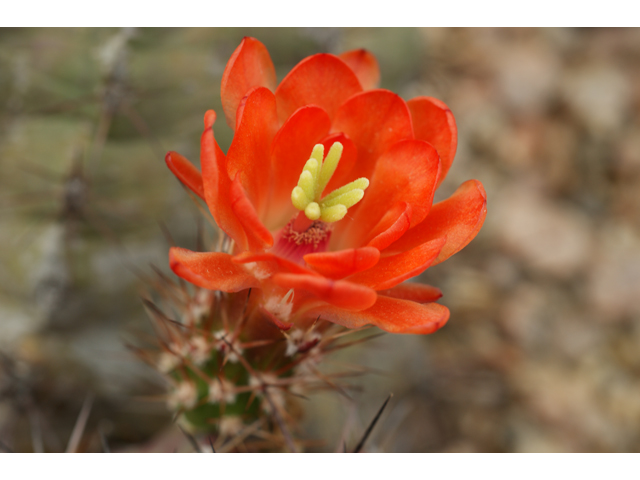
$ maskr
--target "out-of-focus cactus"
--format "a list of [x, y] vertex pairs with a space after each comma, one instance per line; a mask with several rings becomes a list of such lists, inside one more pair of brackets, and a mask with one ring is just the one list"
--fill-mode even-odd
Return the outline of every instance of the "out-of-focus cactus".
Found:
[[[132, 227], [131, 218], [141, 212], [165, 211], [168, 201], [162, 182], [143, 199], [127, 194], [141, 183], [125, 180], [141, 165], [155, 160], [141, 119], [138, 80], [130, 71], [132, 30], [28, 29], [6, 31], [0, 40], [0, 232], [3, 248], [0, 254], [0, 440], [14, 451], [64, 451], [85, 396], [94, 395], [86, 435], [73, 449], [95, 451], [100, 449], [95, 427], [100, 420], [116, 445], [148, 438], [170, 420], [164, 411], [131, 405], [131, 396], [151, 393], [158, 388], [144, 378], [150, 371], [128, 352], [122, 341], [123, 333], [144, 324], [135, 288], [138, 279], [131, 273], [138, 251], [153, 259], [158, 225], [152, 221]], [[121, 414], [124, 402], [130, 410], [153, 412], [132, 424], [131, 413]], [[117, 160], [126, 158], [126, 168]]]

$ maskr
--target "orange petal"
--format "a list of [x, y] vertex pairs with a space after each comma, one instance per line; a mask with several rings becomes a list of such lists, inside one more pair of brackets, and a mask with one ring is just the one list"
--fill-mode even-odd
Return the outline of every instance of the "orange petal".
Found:
[[231, 207], [230, 196], [231, 180], [228, 175], [226, 158], [215, 140], [212, 127], [216, 117], [215, 112], [209, 110], [205, 115], [205, 128], [201, 140], [201, 159], [202, 175], [205, 199], [218, 226], [232, 238], [241, 249], [246, 249], [248, 245], [244, 227]]
[[232, 210], [240, 221], [246, 233], [249, 245], [248, 246], [250, 250], [255, 251], [271, 247], [273, 244], [273, 238], [271, 234], [260, 220], [253, 206], [246, 196], [237, 176], [231, 184], [229, 198]]
[[439, 153], [442, 164], [442, 168], [438, 185], [443, 181], [453, 161], [457, 147], [457, 128], [453, 114], [445, 104], [439, 100], [429, 97], [418, 97], [408, 101], [407, 104], [411, 112], [412, 119], [415, 138], [426, 141], [433, 145]]
[[255, 38], [245, 37], [236, 49], [227, 63], [222, 79], [221, 88], [222, 105], [228, 125], [234, 130], [236, 126], [236, 113], [242, 99], [250, 90], [256, 87], [265, 87], [273, 91], [276, 84], [275, 70], [269, 54], [265, 46]]
[[327, 135], [321, 142], [324, 147], [324, 152], [327, 153], [332, 145], [336, 142], [343, 144], [343, 149], [337, 169], [324, 190], [324, 194], [327, 194], [349, 182], [347, 179], [351, 177], [351, 172], [357, 161], [357, 150], [354, 144], [348, 136], [341, 132]]
[[332, 252], [312, 253], [304, 256], [304, 260], [308, 264], [316, 271], [322, 275], [332, 279], [339, 279], [355, 273], [361, 271], [371, 268], [377, 263], [380, 257], [380, 253], [378, 249], [371, 247], [363, 247], [363, 248], [344, 250]]
[[391, 333], [414, 334], [429, 334], [444, 326], [449, 318], [449, 311], [445, 306], [435, 303], [421, 304], [405, 300], [379, 296], [375, 304], [366, 310], [354, 312], [345, 310], [328, 305], [314, 308], [306, 313], [310, 317], [318, 317], [351, 328], [358, 328], [368, 324], [371, 324]]
[[293, 68], [287, 76], [282, 80], [275, 93], [278, 104], [278, 115], [282, 123], [295, 111], [302, 106], [313, 104], [321, 107], [333, 118], [340, 105], [353, 94], [362, 91], [359, 81], [351, 69], [339, 58], [330, 54], [317, 54], [306, 58]]
[[405, 282], [390, 289], [378, 291], [378, 294], [383, 296], [412, 301], [419, 303], [428, 303], [436, 301], [443, 296], [440, 289], [429, 285], [417, 283], [409, 283]]
[[293, 262], [269, 252], [244, 252], [233, 257], [233, 262], [241, 264], [245, 264], [257, 262], [262, 262], [273, 263], [275, 266], [270, 274], [279, 271], [290, 273], [295, 273], [309, 275], [315, 275], [315, 272]]
[[291, 203], [291, 192], [296, 185], [305, 164], [310, 157], [313, 147], [328, 133], [330, 126], [330, 118], [322, 108], [312, 105], [299, 108], [287, 120], [276, 134], [271, 146], [271, 166], [273, 173], [271, 196], [269, 207], [269, 215], [274, 218], [273, 223], [281, 225], [294, 215], [295, 210]]
[[188, 160], [184, 157], [176, 152], [170, 151], [165, 155], [165, 161], [168, 167], [175, 176], [184, 184], [200, 197], [205, 200], [205, 197], [202, 175], [198, 169]]
[[372, 230], [385, 215], [389, 211], [389, 207], [399, 202], [405, 202], [411, 205], [411, 225], [415, 225], [421, 222], [427, 215], [431, 207], [440, 169], [440, 162], [436, 149], [426, 142], [419, 140], [404, 140], [395, 144], [378, 159], [371, 179], [371, 183], [357, 209], [352, 215], [353, 219], [350, 223], [346, 234], [357, 245], [362, 244]]
[[240, 172], [240, 181], [245, 189], [259, 216], [263, 217], [263, 210], [266, 206], [266, 198], [269, 192], [270, 178], [270, 157], [271, 143], [277, 130], [277, 125], [275, 97], [269, 90], [262, 86], [251, 91], [246, 99], [242, 116], [227, 155], [227, 166], [230, 177], [235, 178], [236, 174]]
[[481, 228], [486, 216], [486, 194], [481, 183], [476, 180], [469, 180], [461, 185], [451, 197], [434, 205], [429, 214], [422, 223], [411, 229], [402, 237], [388, 248], [388, 252], [397, 252], [409, 250], [423, 243], [438, 238], [446, 236], [446, 241], [440, 253], [431, 265], [435, 265], [445, 260], [465, 247], [477, 234]]
[[377, 295], [375, 291], [367, 287], [342, 280], [336, 281], [317, 276], [279, 273], [272, 277], [274, 283], [284, 288], [302, 289], [312, 294], [321, 300], [336, 306], [350, 310], [362, 310], [370, 307], [375, 303]]
[[411, 205], [405, 202], [398, 202], [387, 212], [373, 229], [370, 234], [371, 239], [366, 245], [374, 247], [381, 251], [385, 249], [399, 238], [409, 229], [411, 220]]
[[376, 290], [382, 290], [391, 288], [405, 280], [420, 274], [430, 266], [440, 252], [445, 242], [445, 238], [440, 238], [419, 246], [412, 250], [388, 257], [381, 258], [377, 264], [372, 268], [353, 275], [347, 278], [349, 281], [370, 287]]
[[182, 248], [174, 247], [170, 249], [169, 256], [170, 267], [175, 274], [196, 285], [208, 289], [229, 292], [235, 292], [250, 288], [259, 286], [259, 282], [241, 266], [233, 262], [231, 256], [225, 253], [213, 252], [202, 253], [190, 251]]
[[363, 177], [369, 178], [374, 169], [377, 158], [392, 145], [400, 140], [413, 138], [410, 112], [404, 100], [394, 93], [387, 90], [370, 90], [351, 97], [340, 107], [334, 119], [332, 128], [332, 132], [344, 132], [355, 143], [358, 153], [358, 161], [351, 174], [352, 179]]
[[356, 75], [363, 89], [366, 90], [377, 88], [380, 80], [380, 72], [378, 63], [374, 55], [365, 49], [357, 49], [340, 54], [339, 58], [343, 60], [352, 70]]

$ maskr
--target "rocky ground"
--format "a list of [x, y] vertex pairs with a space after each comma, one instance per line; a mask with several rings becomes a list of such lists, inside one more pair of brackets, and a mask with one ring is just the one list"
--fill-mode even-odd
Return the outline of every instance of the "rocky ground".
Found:
[[[482, 181], [488, 194], [488, 216], [483, 230], [466, 249], [419, 278], [441, 288], [452, 316], [447, 326], [430, 337], [385, 336], [341, 354], [340, 360], [386, 371], [358, 379], [353, 404], [328, 391], [307, 401], [300, 436], [327, 441], [318, 450], [334, 450], [346, 425], [347, 444], [352, 446], [389, 393], [395, 394], [367, 445], [370, 451], [638, 451], [640, 447], [640, 161], [640, 29], [429, 29], [13, 30], [0, 30], [0, 340], [0, 447], [23, 451], [65, 451], [82, 405], [92, 410], [77, 449], [100, 450], [102, 437], [114, 448], [157, 448], [173, 427], [164, 403], [149, 401], [163, 390], [158, 378], [131, 355], [125, 344], [150, 333], [140, 299], [152, 263], [166, 269], [166, 229], [181, 246], [194, 247], [198, 212], [163, 164], [164, 151], [173, 149], [197, 160], [202, 113], [208, 108], [220, 110], [219, 83], [226, 60], [244, 35], [256, 36], [269, 47], [280, 79], [302, 57], [320, 51], [338, 52], [363, 46], [378, 55], [383, 85], [405, 97], [429, 95], [442, 99], [455, 114], [459, 129], [458, 154], [437, 198], [444, 198], [469, 177]], [[228, 148], [232, 133], [219, 121], [216, 126], [222, 149]]]

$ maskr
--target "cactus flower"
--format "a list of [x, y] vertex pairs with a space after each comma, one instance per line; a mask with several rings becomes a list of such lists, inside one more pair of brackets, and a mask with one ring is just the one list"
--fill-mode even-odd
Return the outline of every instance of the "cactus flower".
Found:
[[479, 180], [465, 181], [450, 198], [433, 205], [434, 192], [448, 173], [457, 148], [457, 130], [453, 115], [443, 102], [426, 96], [405, 101], [393, 92], [376, 88], [380, 74], [375, 56], [362, 49], [338, 55], [318, 54], [301, 60], [277, 86], [274, 67], [265, 45], [247, 36], [235, 50], [223, 74], [221, 92], [224, 114], [235, 135], [226, 156], [216, 143], [213, 127], [217, 115], [211, 110], [205, 113], [201, 147], [201, 171], [177, 152], [168, 152], [165, 161], [176, 177], [206, 202], [217, 224], [228, 238], [223, 252], [195, 252], [175, 247], [170, 250], [170, 266], [179, 277], [206, 289], [237, 292], [251, 288], [251, 306], [258, 315], [285, 330], [320, 318], [352, 329], [370, 324], [392, 333], [431, 333], [444, 325], [450, 316], [447, 307], [434, 302], [442, 295], [436, 287], [402, 282], [447, 259], [468, 244], [480, 230], [486, 215], [486, 195]]

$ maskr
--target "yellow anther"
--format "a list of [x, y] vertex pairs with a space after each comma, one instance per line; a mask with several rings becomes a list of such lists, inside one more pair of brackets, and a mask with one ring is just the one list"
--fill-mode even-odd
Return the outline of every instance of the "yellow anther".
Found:
[[348, 208], [356, 204], [363, 198], [364, 194], [364, 190], [358, 189], [354, 189], [334, 197], [328, 200], [324, 199], [321, 203], [321, 207], [330, 207], [341, 204]]
[[315, 200], [319, 201], [322, 194], [333, 175], [337, 167], [340, 160], [343, 149], [342, 143], [335, 142], [331, 147], [323, 163], [319, 178], [318, 187], [316, 194]]
[[322, 160], [324, 156], [324, 146], [321, 144], [316, 144], [313, 149], [310, 158], [314, 159], [318, 162], [318, 166], [322, 164]]
[[305, 215], [311, 220], [316, 220], [321, 217], [321, 209], [317, 202], [312, 202], [308, 204], [304, 210], [305, 211]]
[[331, 147], [323, 163], [324, 148], [322, 144], [315, 145], [310, 158], [306, 163], [301, 174], [297, 186], [292, 190], [291, 199], [295, 208], [305, 212], [306, 217], [311, 220], [319, 219], [328, 223], [339, 221], [346, 215], [348, 209], [360, 201], [364, 195], [364, 191], [369, 185], [368, 178], [360, 178], [335, 190], [322, 199], [322, 193], [330, 181], [338, 166], [343, 150], [343, 145], [336, 141]]
[[354, 181], [335, 190], [328, 195], [323, 198], [323, 203], [330, 201], [334, 198], [342, 195], [352, 190], [358, 189], [363, 191], [369, 186], [369, 181], [366, 177], [362, 177]]
[[308, 170], [304, 170], [299, 177], [298, 186], [303, 190], [307, 197], [311, 202], [315, 197], [315, 179], [313, 174]]
[[335, 205], [335, 206], [324, 208], [322, 209], [322, 213], [320, 217], [321, 220], [327, 223], [331, 223], [336, 222], [340, 220], [345, 216], [347, 212], [347, 208], [343, 205]]
[[296, 209], [300, 210], [304, 210], [311, 201], [305, 193], [301, 187], [297, 186], [292, 191], [291, 199], [293, 204]]

